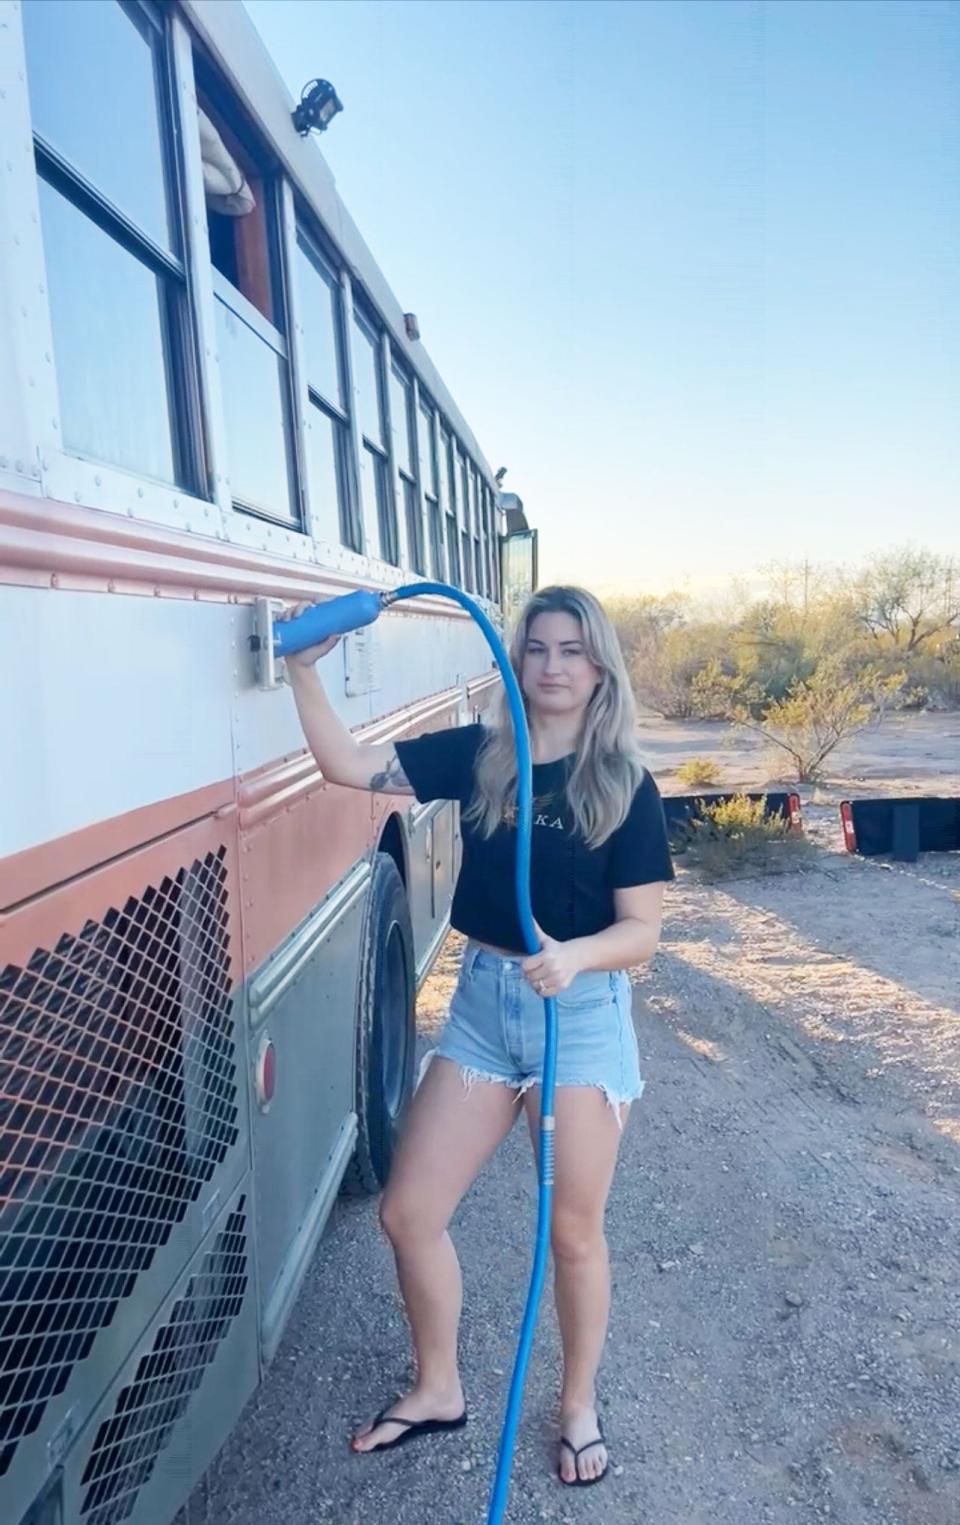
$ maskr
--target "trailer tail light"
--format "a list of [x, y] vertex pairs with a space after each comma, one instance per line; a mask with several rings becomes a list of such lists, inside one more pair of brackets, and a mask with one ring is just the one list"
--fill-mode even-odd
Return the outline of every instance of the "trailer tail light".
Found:
[[857, 841], [852, 812], [852, 804], [848, 801], [843, 801], [840, 806], [840, 815], [843, 831], [845, 848], [849, 853], [857, 853]]

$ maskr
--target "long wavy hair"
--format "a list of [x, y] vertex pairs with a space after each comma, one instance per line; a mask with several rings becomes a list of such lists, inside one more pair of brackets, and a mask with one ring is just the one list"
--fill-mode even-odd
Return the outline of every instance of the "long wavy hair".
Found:
[[[567, 800], [578, 832], [590, 847], [600, 846], [625, 820], [644, 771], [637, 744], [635, 702], [619, 642], [608, 616], [592, 594], [575, 586], [550, 586], [535, 593], [523, 608], [510, 642], [509, 658], [519, 684], [531, 623], [543, 612], [565, 612], [579, 620], [586, 654], [603, 673], [587, 706], [575, 758], [566, 782]], [[516, 807], [517, 775], [512, 726], [504, 692], [495, 725], [488, 730], [477, 756], [474, 793], [464, 818], [488, 838], [504, 820], [512, 820]]]

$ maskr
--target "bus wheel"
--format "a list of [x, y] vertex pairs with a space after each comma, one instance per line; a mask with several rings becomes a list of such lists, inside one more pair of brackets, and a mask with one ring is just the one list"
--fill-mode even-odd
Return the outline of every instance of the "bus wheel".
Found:
[[344, 1190], [353, 1195], [376, 1193], [386, 1182], [395, 1147], [400, 1116], [413, 1091], [415, 1050], [415, 963], [411, 918], [403, 882], [392, 857], [382, 852], [374, 856], [360, 958], [357, 1023], [356, 1110], [358, 1117], [357, 1149], [344, 1178]]

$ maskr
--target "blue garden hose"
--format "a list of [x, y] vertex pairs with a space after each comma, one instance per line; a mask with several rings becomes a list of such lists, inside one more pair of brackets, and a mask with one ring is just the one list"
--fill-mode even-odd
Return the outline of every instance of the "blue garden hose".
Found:
[[[514, 733], [518, 782], [518, 818], [515, 890], [519, 918], [527, 953], [540, 951], [530, 900], [530, 871], [532, 815], [532, 765], [526, 716], [519, 686], [500, 638], [484, 611], [460, 589], [442, 583], [423, 582], [384, 593], [362, 590], [318, 604], [291, 620], [277, 622], [273, 628], [273, 651], [276, 658], [373, 622], [384, 609], [397, 600], [435, 594], [452, 600], [462, 606], [480, 626], [496, 661], [505, 684]], [[545, 1048], [541, 1096], [539, 1167], [539, 1205], [533, 1265], [499, 1445], [496, 1473], [489, 1501], [487, 1525], [500, 1525], [506, 1511], [511, 1466], [526, 1374], [547, 1265], [554, 1170], [554, 1094], [557, 1042], [557, 1012], [554, 998], [545, 997]]]

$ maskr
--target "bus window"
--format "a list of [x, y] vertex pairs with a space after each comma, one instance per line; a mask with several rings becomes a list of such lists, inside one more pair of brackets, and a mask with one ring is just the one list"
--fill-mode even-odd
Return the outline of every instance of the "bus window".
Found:
[[212, 265], [220, 380], [227, 439], [229, 479], [234, 506], [283, 523], [298, 525], [284, 304], [279, 269], [279, 238], [275, 169], [225, 87], [202, 57], [195, 53], [198, 111], [197, 127], [202, 157], [210, 257]]
[[483, 530], [481, 500], [479, 493], [479, 477], [476, 467], [470, 463], [470, 496], [474, 543], [474, 564], [476, 569], [477, 591], [485, 596], [489, 594], [483, 544]]
[[25, 0], [23, 18], [49, 300], [60, 411], [60, 436], [67, 450], [190, 490], [198, 488], [200, 448], [188, 426], [194, 372], [189, 351], [186, 278], [176, 207], [175, 164], [162, 81], [165, 76], [165, 33], [142, 8], [125, 7], [113, 0], [92, 7], [67, 0]]
[[488, 566], [490, 582], [490, 597], [499, 603], [501, 594], [499, 542], [497, 512], [493, 495], [489, 487], [484, 486], [483, 491], [484, 508], [488, 547]]
[[439, 429], [440, 491], [441, 511], [445, 524], [445, 530], [449, 577], [452, 584], [461, 586], [460, 554], [458, 538], [456, 507], [456, 488], [453, 467], [451, 435], [442, 424]]
[[415, 433], [413, 417], [413, 391], [411, 382], [400, 365], [395, 361], [391, 364], [389, 380], [391, 422], [394, 433], [394, 448], [399, 490], [399, 500], [403, 509], [409, 565], [418, 573], [424, 573], [423, 536], [417, 488], [417, 469]]
[[430, 553], [430, 575], [439, 580], [445, 580], [446, 576], [441, 512], [439, 498], [439, 473], [436, 443], [435, 414], [430, 402], [421, 394], [418, 411], [418, 436], [419, 458], [422, 477]]
[[467, 591], [478, 591], [479, 583], [473, 558], [472, 531], [472, 513], [469, 489], [469, 467], [468, 458], [457, 449], [457, 454], [461, 512], [461, 544], [464, 586]]
[[306, 434], [306, 452], [313, 530], [334, 543], [339, 540], [356, 551], [362, 547], [359, 526], [352, 511], [347, 464], [350, 452], [349, 418], [344, 363], [341, 288], [338, 276], [303, 229], [298, 230], [296, 255], [297, 315], [302, 335], [303, 362], [310, 405]]
[[393, 512], [393, 497], [390, 485], [386, 444], [386, 412], [384, 403], [380, 336], [376, 328], [359, 307], [355, 307], [352, 351], [358, 411], [358, 422], [361, 435], [360, 484], [366, 554], [397, 564], [399, 558]]

